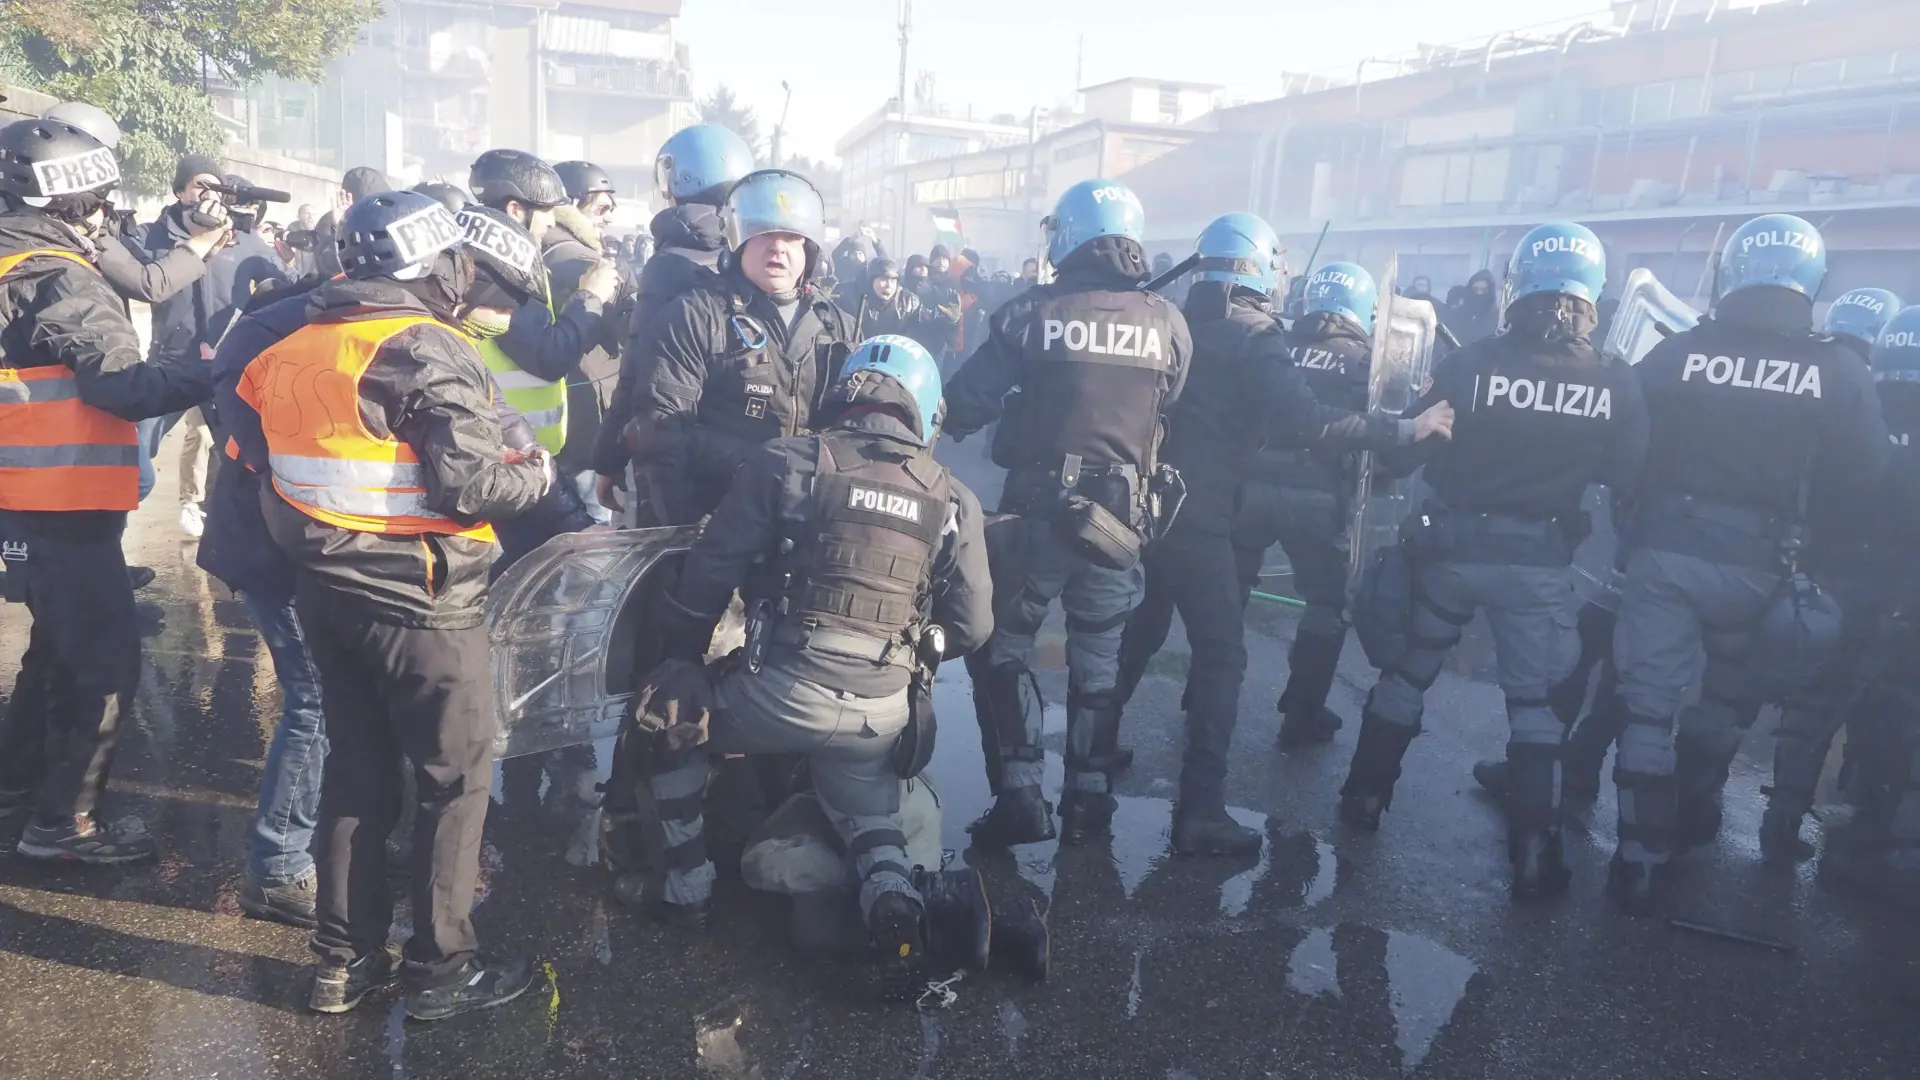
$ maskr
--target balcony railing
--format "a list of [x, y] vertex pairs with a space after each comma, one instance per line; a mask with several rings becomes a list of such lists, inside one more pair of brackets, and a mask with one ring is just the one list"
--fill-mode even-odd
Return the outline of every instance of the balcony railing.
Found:
[[658, 61], [628, 62], [550, 61], [546, 62], [547, 85], [554, 89], [566, 89], [678, 100], [692, 100], [690, 74], [676, 65]]

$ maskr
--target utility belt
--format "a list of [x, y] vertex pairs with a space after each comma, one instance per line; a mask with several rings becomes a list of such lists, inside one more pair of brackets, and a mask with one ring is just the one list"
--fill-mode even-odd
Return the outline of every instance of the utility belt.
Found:
[[1418, 560], [1509, 565], [1562, 566], [1571, 563], [1573, 552], [1591, 530], [1591, 519], [1583, 510], [1545, 519], [1529, 519], [1497, 514], [1470, 514], [1453, 511], [1431, 500], [1401, 522], [1398, 541]]
[[1080, 455], [1068, 454], [1056, 474], [1024, 469], [1008, 475], [1006, 504], [1014, 514], [1048, 520], [1056, 537], [1081, 557], [1097, 566], [1118, 571], [1136, 566], [1146, 545], [1169, 530], [1186, 498], [1186, 487], [1177, 469], [1162, 463], [1144, 483], [1139, 469], [1131, 464], [1107, 463], [1086, 464]]
[[1627, 534], [1631, 545], [1700, 558], [1711, 562], [1772, 570], [1799, 551], [1806, 537], [1800, 523], [1790, 518], [1685, 495], [1661, 498], [1637, 509]]

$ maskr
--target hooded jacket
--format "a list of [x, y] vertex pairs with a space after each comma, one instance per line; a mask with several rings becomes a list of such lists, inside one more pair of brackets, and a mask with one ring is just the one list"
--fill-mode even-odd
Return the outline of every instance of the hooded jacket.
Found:
[[[590, 469], [604, 414], [618, 382], [620, 347], [630, 320], [631, 290], [623, 280], [619, 293], [624, 299], [602, 313], [594, 334], [586, 341], [584, 350], [567, 375], [568, 438], [555, 462], [562, 473], [571, 474]], [[572, 204], [556, 208], [554, 224], [543, 237], [543, 257], [556, 307], [571, 307], [574, 297], [598, 307], [600, 302], [579, 292], [579, 281], [605, 257], [603, 242], [591, 221]]]
[[[410, 445], [425, 468], [428, 507], [464, 525], [521, 514], [539, 502], [545, 485], [538, 465], [506, 463], [490, 376], [469, 341], [446, 325], [422, 324], [401, 332], [380, 348], [360, 381], [361, 416], [372, 434], [388, 433]], [[482, 624], [494, 545], [469, 537], [433, 534], [404, 536], [346, 530], [308, 516], [279, 496], [270, 484], [262, 484], [260, 498], [268, 530], [308, 584], [324, 589], [371, 620], [414, 627], [460, 629]], [[308, 294], [308, 323], [359, 321], [409, 315], [435, 317], [429, 307], [404, 285], [387, 279], [356, 280], [327, 281]], [[264, 461], [247, 461], [263, 476], [270, 472]], [[239, 439], [244, 456], [258, 452]]]
[[634, 389], [647, 378], [647, 372], [635, 362], [641, 355], [638, 343], [657, 318], [674, 300], [703, 282], [710, 281], [717, 275], [725, 243], [717, 208], [704, 204], [688, 203], [662, 210], [649, 225], [655, 249], [640, 271], [618, 377], [601, 418], [601, 426], [593, 448], [591, 466], [599, 475], [623, 477], [628, 456], [622, 434], [634, 414]]
[[[161, 416], [198, 406], [210, 397], [211, 387], [204, 363], [143, 362], [136, 330], [128, 319], [123, 302], [100, 274], [61, 257], [26, 260], [0, 281], [0, 367], [21, 369], [60, 364], [73, 369], [80, 398], [87, 404], [130, 422]], [[95, 247], [69, 225], [30, 209], [0, 213], [0, 257], [32, 250], [61, 250], [91, 259]], [[36, 529], [71, 530], [76, 537], [118, 536], [127, 514], [117, 511], [33, 512]]]
[[[185, 289], [153, 306], [149, 359], [204, 362], [202, 347], [213, 348], [235, 314], [257, 290], [290, 284], [290, 277], [272, 249], [253, 233], [234, 231], [227, 245], [207, 260], [206, 273]], [[182, 247], [192, 235], [184, 218], [189, 208], [177, 203], [167, 207], [148, 229], [147, 248], [157, 255]]]
[[[1492, 337], [1500, 330], [1500, 300], [1498, 283], [1490, 271], [1483, 269], [1472, 274], [1457, 300], [1439, 311], [1440, 317], [1462, 346]], [[1474, 282], [1485, 282], [1490, 288], [1483, 298], [1475, 295], [1471, 287]]]

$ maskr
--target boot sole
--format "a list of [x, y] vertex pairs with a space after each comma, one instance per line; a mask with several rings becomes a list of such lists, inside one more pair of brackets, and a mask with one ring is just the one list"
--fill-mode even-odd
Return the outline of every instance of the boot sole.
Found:
[[425, 1022], [431, 1022], [445, 1019], [465, 1013], [486, 1010], [507, 1004], [515, 1000], [532, 987], [534, 980], [530, 978], [527, 983], [507, 995], [480, 1002], [471, 1002], [429, 1013], [415, 1011], [413, 1003], [410, 999], [405, 1006], [406, 1015], [409, 1019]]
[[149, 860], [157, 858], [157, 852], [148, 852], [120, 855], [78, 854], [57, 846], [45, 846], [29, 842], [23, 838], [16, 848], [18, 854], [27, 858], [43, 861], [99, 866], [118, 865]]

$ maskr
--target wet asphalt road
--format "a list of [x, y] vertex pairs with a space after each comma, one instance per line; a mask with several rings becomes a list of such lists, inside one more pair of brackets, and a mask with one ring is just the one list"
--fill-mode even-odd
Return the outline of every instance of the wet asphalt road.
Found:
[[[539, 954], [547, 972], [527, 997], [502, 1009], [431, 1026], [405, 1023], [392, 996], [335, 1019], [304, 1013], [309, 958], [301, 932], [241, 918], [234, 898], [263, 750], [278, 704], [270, 665], [239, 604], [199, 573], [175, 529], [171, 461], [163, 458], [161, 486], [137, 520], [127, 548], [161, 575], [144, 596], [166, 606], [167, 629], [148, 643], [143, 689], [112, 785], [119, 808], [145, 814], [166, 848], [159, 865], [108, 870], [53, 870], [0, 858], [0, 1078], [449, 1078], [624, 1077], [825, 1078], [1698, 1077], [1887, 1078], [1920, 1075], [1915, 923], [1825, 886], [1816, 871], [1763, 868], [1755, 844], [1763, 737], [1737, 765], [1723, 843], [1688, 860], [1674, 901], [1677, 912], [1791, 943], [1789, 955], [1616, 917], [1599, 894], [1613, 831], [1610, 794], [1572, 829], [1573, 895], [1542, 911], [1508, 906], [1499, 816], [1468, 779], [1469, 764], [1505, 742], [1499, 691], [1473, 675], [1472, 643], [1430, 696], [1427, 723], [1381, 834], [1368, 837], [1338, 827], [1333, 811], [1354, 725], [1332, 747], [1285, 754], [1273, 744], [1292, 610], [1257, 603], [1231, 792], [1238, 815], [1268, 831], [1267, 853], [1239, 864], [1169, 858], [1166, 836], [1181, 736], [1178, 702], [1185, 652], [1177, 632], [1127, 717], [1126, 738], [1137, 750], [1110, 846], [1060, 850], [1050, 843], [979, 861], [996, 890], [1046, 893], [1053, 908], [1055, 978], [1041, 986], [994, 974], [962, 982], [953, 1008], [929, 1015], [869, 1004], [859, 968], [803, 961], [787, 947], [778, 903], [731, 889], [707, 938], [688, 944], [634, 918], [609, 902], [580, 803], [559, 786], [496, 803], [485, 834], [485, 895], [475, 915], [485, 939]], [[964, 848], [964, 824], [986, 804], [965, 678], [956, 665], [940, 681], [945, 729], [933, 774], [944, 796], [947, 845]], [[0, 685], [10, 686], [26, 636], [24, 608], [0, 606]], [[1370, 674], [1352, 647], [1333, 704], [1352, 719]], [[1056, 630], [1041, 647], [1042, 683], [1052, 701], [1065, 690]], [[972, 444], [949, 451], [965, 475], [978, 475]]]

